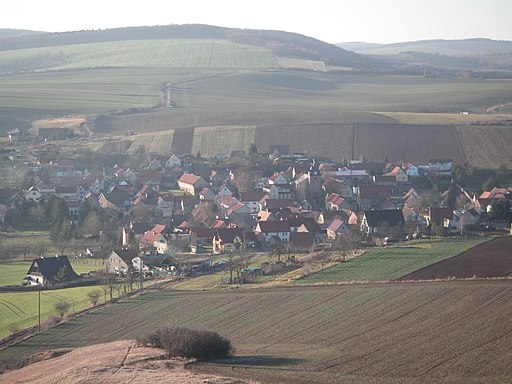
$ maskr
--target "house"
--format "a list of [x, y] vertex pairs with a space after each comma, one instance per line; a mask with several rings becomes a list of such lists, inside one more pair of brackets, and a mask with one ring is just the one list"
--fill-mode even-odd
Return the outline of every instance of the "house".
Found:
[[390, 201], [391, 195], [391, 189], [389, 186], [385, 186], [374, 184], [363, 184], [356, 189], [355, 199], [358, 205], [359, 209], [364, 210], [368, 210], [372, 208], [377, 208], [386, 205]]
[[400, 184], [407, 183], [408, 181], [408, 176], [404, 170], [399, 166], [395, 166], [390, 172], [386, 173], [383, 175], [384, 177], [389, 176], [395, 177], [396, 183]]
[[143, 235], [139, 241], [139, 248], [151, 247], [149, 248], [154, 247], [157, 254], [164, 254], [167, 252], [168, 248], [167, 240], [164, 235], [165, 226], [157, 225]]
[[453, 161], [450, 159], [430, 159], [428, 162], [428, 167], [430, 172], [432, 173], [436, 173], [440, 175], [444, 175], [447, 176], [451, 175], [451, 173], [453, 165]]
[[102, 192], [99, 197], [98, 200], [100, 207], [106, 209], [111, 209], [117, 211], [123, 211], [131, 205], [130, 193], [123, 191], [119, 190], [111, 192], [104, 193]]
[[289, 184], [278, 184], [280, 185], [273, 184], [269, 184], [271, 185], [264, 186], [263, 191], [268, 194], [269, 198], [274, 199], [291, 199], [292, 197], [292, 192], [291, 188]]
[[328, 194], [332, 193], [336, 193], [345, 198], [352, 197], [353, 192], [351, 187], [345, 183], [339, 180], [335, 179], [331, 177], [325, 177], [323, 184], [323, 190]]
[[137, 251], [133, 249], [120, 249], [116, 250], [113, 250], [111, 254], [108, 258], [105, 263], [106, 273], [114, 273], [122, 275], [126, 274], [133, 269], [133, 261], [138, 255]]
[[255, 231], [256, 235], [262, 237], [265, 243], [270, 243], [276, 241], [289, 242], [290, 236], [290, 226], [286, 220], [278, 220], [274, 221], [258, 221]]
[[347, 202], [347, 200], [336, 193], [330, 193], [325, 199], [325, 208], [328, 210], [334, 210], [338, 211], [342, 209], [351, 209], [351, 205]]
[[398, 209], [392, 209], [390, 210], [372, 210], [364, 211], [364, 213], [360, 229], [368, 236], [376, 235], [381, 236], [388, 236], [401, 238], [405, 224], [402, 211]]
[[419, 202], [420, 198], [419, 194], [416, 192], [414, 188], [410, 188], [405, 194], [402, 198], [403, 205], [408, 207], [412, 207], [416, 205]]
[[397, 185], [397, 181], [396, 177], [397, 176], [385, 174], [387, 175], [376, 175], [372, 177], [373, 181], [376, 185], [383, 186], [388, 186], [392, 187]]
[[221, 185], [217, 193], [218, 196], [226, 197], [227, 196], [234, 196], [234, 192], [233, 188], [229, 186], [230, 185], [224, 183], [224, 184]]
[[56, 256], [54, 257], [43, 257], [33, 260], [33, 261], [28, 271], [25, 279], [28, 285], [51, 285], [70, 281], [78, 278], [78, 276], [72, 267], [67, 256]]
[[153, 158], [149, 164], [149, 166], [148, 166], [151, 171], [158, 171], [162, 169], [162, 165], [161, 161], [157, 158]]
[[327, 236], [328, 238], [334, 240], [340, 236], [345, 235], [349, 233], [349, 229], [345, 222], [339, 219], [334, 219], [331, 223], [327, 228], [326, 230]]
[[240, 192], [240, 202], [249, 208], [250, 213], [259, 213], [263, 208], [264, 203], [268, 196], [265, 192], [261, 191], [257, 191], [253, 192]]
[[419, 167], [413, 164], [409, 163], [402, 163], [402, 168], [405, 172], [408, 177], [419, 177], [420, 175], [419, 171]]
[[440, 226], [444, 226], [445, 221], [449, 219], [449, 221], [453, 219], [453, 210], [449, 208], [445, 207], [430, 207], [427, 211], [425, 218], [427, 226], [437, 225]]
[[404, 221], [407, 223], [414, 223], [418, 225], [425, 225], [425, 220], [423, 216], [417, 213], [415, 209], [411, 207], [405, 205], [402, 209], [402, 213], [404, 217]]
[[244, 240], [245, 236], [243, 228], [217, 228], [214, 235], [212, 240], [213, 248], [213, 252], [217, 254], [220, 253], [241, 251], [244, 246]]
[[208, 187], [203, 187], [199, 193], [199, 195], [198, 196], [200, 201], [214, 201], [215, 197], [215, 195], [212, 190]]
[[168, 168], [173, 168], [175, 169], [180, 167], [181, 165], [181, 161], [174, 153], [166, 162], [165, 167]]
[[32, 187], [27, 191], [25, 193], [25, 199], [34, 203], [37, 203], [41, 201], [42, 199], [42, 193], [37, 189]]
[[18, 140], [21, 134], [20, 130], [17, 127], [16, 129], [8, 131], [7, 133], [9, 141], [12, 143], [14, 143], [18, 142]]
[[197, 196], [199, 192], [203, 187], [207, 187], [208, 183], [200, 176], [193, 174], [189, 173], [185, 173], [179, 178], [178, 183], [179, 189], [193, 196]]
[[167, 218], [172, 217], [174, 208], [174, 197], [171, 195], [159, 195], [157, 199], [156, 208], [156, 214], [165, 218]]

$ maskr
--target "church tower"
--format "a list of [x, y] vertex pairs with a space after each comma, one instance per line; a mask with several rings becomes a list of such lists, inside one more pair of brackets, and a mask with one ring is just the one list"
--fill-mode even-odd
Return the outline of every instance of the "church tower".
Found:
[[308, 201], [312, 204], [314, 208], [318, 209], [324, 205], [324, 195], [322, 189], [322, 176], [319, 169], [318, 165], [313, 158], [313, 162], [308, 172], [308, 176], [307, 193], [306, 193]]

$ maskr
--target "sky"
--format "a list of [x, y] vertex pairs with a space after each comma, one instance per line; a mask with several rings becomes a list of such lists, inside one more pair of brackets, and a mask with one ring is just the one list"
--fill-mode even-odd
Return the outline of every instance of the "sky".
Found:
[[312, 1], [298, 0], [255, 0], [251, 1], [235, 0], [70, 0], [0, 0], [0, 28], [26, 29], [55, 32], [111, 28], [130, 26], [184, 24], [207, 24], [225, 27], [280, 30], [302, 34], [330, 43], [361, 41], [379, 43], [388, 43], [432, 39], [458, 39], [480, 37], [502, 40], [512, 40], [512, 0], [316, 0]]

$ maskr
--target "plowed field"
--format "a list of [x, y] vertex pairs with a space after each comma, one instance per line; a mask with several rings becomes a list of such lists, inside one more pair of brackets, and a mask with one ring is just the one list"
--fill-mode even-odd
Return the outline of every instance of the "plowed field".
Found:
[[502, 237], [480, 245], [475, 247], [460, 255], [434, 264], [402, 277], [400, 280], [424, 280], [454, 278], [487, 278], [512, 276], [512, 237]]
[[157, 291], [91, 312], [0, 352], [0, 364], [46, 349], [75, 347], [135, 337], [166, 324], [172, 324], [213, 330], [229, 338], [236, 348], [236, 358], [211, 364], [196, 365], [194, 370], [266, 383], [481, 383], [512, 383], [512, 284], [508, 281], [465, 281], [461, 282], [368, 284], [362, 285], [300, 287], [200, 292], [163, 290]]

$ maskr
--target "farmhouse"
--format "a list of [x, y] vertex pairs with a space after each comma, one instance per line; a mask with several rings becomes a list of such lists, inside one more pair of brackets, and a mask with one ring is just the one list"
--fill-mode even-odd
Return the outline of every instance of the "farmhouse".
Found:
[[70, 281], [76, 279], [78, 276], [73, 269], [67, 256], [56, 256], [54, 257], [43, 257], [33, 260], [33, 261], [28, 271], [25, 279], [28, 285], [51, 285]]

